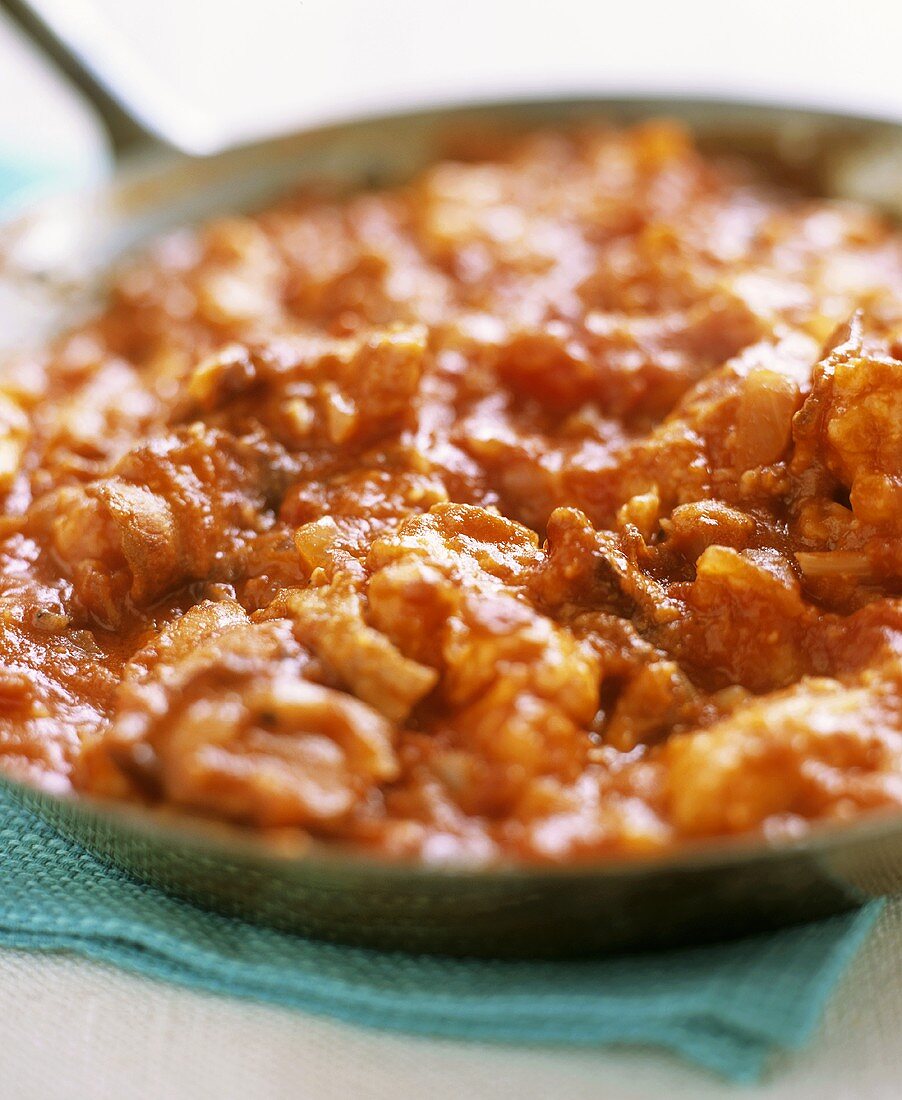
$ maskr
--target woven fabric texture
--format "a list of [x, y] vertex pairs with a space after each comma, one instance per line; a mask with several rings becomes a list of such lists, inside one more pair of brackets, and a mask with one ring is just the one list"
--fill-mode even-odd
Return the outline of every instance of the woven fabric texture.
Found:
[[573, 962], [482, 962], [388, 954], [309, 941], [199, 910], [108, 867], [4, 796], [0, 798], [0, 946], [40, 950], [67, 950], [160, 979], [223, 994], [289, 1006], [368, 1026], [428, 1035], [533, 1044], [547, 1043], [593, 1045], [625, 1042], [660, 1045], [737, 1082], [758, 1079], [773, 1052], [800, 1048], [814, 1031], [832, 987], [875, 921], [877, 906], [818, 923], [727, 944], [648, 955]]

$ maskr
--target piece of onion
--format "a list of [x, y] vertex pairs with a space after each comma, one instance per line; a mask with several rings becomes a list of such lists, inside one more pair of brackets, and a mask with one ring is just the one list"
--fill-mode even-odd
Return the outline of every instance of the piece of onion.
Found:
[[851, 576], [856, 577], [869, 577], [872, 571], [871, 564], [867, 556], [860, 552], [837, 550], [831, 551], [803, 552], [796, 553], [796, 559], [803, 573], [809, 577]]

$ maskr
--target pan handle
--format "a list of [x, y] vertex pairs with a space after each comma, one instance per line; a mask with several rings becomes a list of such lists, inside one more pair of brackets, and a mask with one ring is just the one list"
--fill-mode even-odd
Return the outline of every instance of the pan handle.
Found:
[[113, 87], [104, 80], [102, 75], [91, 63], [91, 59], [79, 51], [38, 14], [26, 0], [0, 0], [0, 6], [12, 21], [88, 101], [103, 122], [115, 154], [120, 156], [139, 147], [146, 150], [149, 146], [168, 147], [166, 143], [137, 117], [115, 93]]

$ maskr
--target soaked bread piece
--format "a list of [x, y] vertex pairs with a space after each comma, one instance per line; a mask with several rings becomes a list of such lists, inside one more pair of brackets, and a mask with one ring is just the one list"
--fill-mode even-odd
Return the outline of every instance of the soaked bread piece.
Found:
[[902, 802], [902, 235], [871, 210], [785, 193], [747, 167], [705, 158], [679, 126], [652, 122], [632, 129], [523, 136], [492, 159], [442, 161], [397, 189], [339, 197], [307, 192], [253, 216], [229, 218], [166, 238], [117, 276], [105, 311], [30, 360], [5, 365], [0, 385], [0, 768], [33, 784], [207, 815], [260, 831], [286, 829], [422, 859], [573, 861], [667, 849], [683, 841], [758, 830], [777, 836]]

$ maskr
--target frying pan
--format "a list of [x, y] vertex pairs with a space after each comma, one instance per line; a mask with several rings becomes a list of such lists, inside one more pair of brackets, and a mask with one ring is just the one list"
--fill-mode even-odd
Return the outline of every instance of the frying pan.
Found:
[[[816, 825], [802, 838], [743, 837], [684, 846], [666, 855], [555, 867], [522, 864], [426, 866], [362, 853], [346, 846], [296, 840], [277, 844], [241, 830], [178, 815], [57, 795], [0, 779], [4, 791], [90, 851], [136, 877], [208, 908], [294, 932], [383, 948], [479, 956], [550, 957], [659, 948], [734, 936], [840, 912], [902, 887], [902, 814], [874, 815], [846, 825]], [[8, 348], [39, 342], [85, 312], [103, 293], [104, 271], [159, 232], [213, 216], [259, 205], [289, 186], [324, 178], [344, 187], [401, 180], [440, 155], [449, 136], [474, 127], [506, 130], [591, 120], [624, 123], [662, 114], [686, 121], [706, 149], [755, 157], [779, 176], [822, 195], [869, 200], [896, 214], [902, 209], [902, 127], [890, 121], [755, 104], [681, 99], [603, 98], [462, 105], [343, 122], [200, 160], [170, 156], [123, 164], [110, 183], [39, 204], [0, 228], [0, 334]]]

